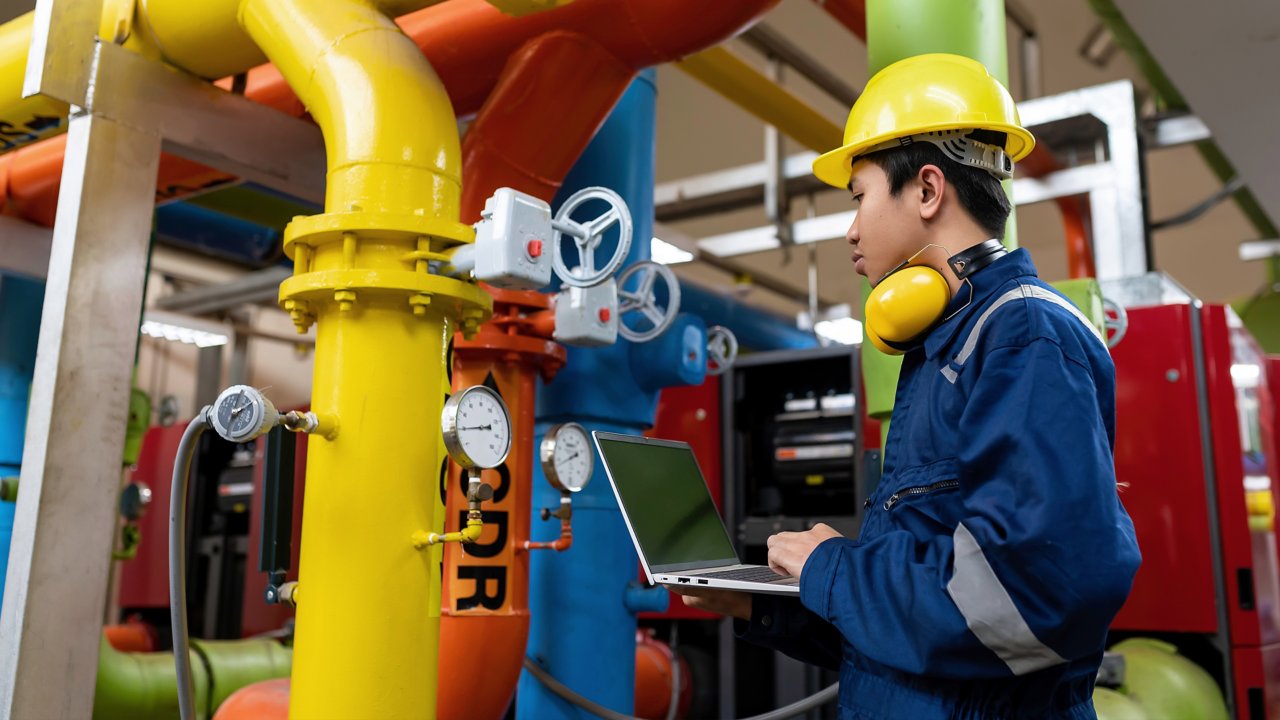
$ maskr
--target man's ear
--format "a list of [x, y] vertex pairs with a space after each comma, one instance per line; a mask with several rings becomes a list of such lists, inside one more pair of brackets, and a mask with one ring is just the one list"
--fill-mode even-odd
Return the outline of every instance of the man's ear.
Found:
[[946, 177], [938, 166], [926, 163], [919, 171], [917, 176], [920, 205], [920, 215], [923, 220], [934, 220], [941, 210], [942, 202], [947, 190]]

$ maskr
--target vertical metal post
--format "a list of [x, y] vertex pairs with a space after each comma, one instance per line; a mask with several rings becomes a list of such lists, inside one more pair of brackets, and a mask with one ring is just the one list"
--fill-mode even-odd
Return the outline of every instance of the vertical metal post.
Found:
[[92, 711], [103, 608], [109, 570], [121, 454], [124, 441], [133, 358], [161, 142], [159, 136], [98, 117], [83, 115], [71, 119], [29, 410], [22, 475], [0, 627], [6, 650], [0, 654], [0, 717], [89, 717]]
[[[795, 244], [790, 221], [790, 200], [787, 190], [785, 168], [786, 155], [783, 135], [775, 125], [766, 124], [764, 130], [764, 140], [766, 175], [764, 204], [765, 214], [774, 225], [777, 238], [783, 251], [783, 265], [789, 264], [791, 259], [791, 250]], [[776, 83], [781, 84], [782, 78], [782, 62], [771, 55], [768, 59], [768, 77]]]
[[249, 343], [250, 337], [248, 333], [234, 328], [237, 326], [252, 327], [252, 317], [246, 312], [235, 311], [229, 316], [233, 324], [231, 336], [232, 351], [228, 377], [228, 385], [245, 384], [249, 382], [250, 369]]
[[219, 395], [222, 386], [223, 346], [213, 346], [198, 349], [196, 375], [196, 390], [194, 407], [199, 408], [213, 403]]

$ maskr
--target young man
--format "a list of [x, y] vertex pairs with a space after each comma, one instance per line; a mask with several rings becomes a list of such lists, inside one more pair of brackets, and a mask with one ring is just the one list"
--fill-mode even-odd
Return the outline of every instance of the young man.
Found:
[[1132, 525], [1119, 501], [1113, 467], [1115, 369], [1098, 331], [1067, 300], [1040, 281], [1025, 249], [1007, 253], [999, 243], [1011, 208], [1000, 183], [1033, 145], [1006, 90], [977, 62], [953, 55], [925, 55], [898, 62], [875, 75], [850, 113], [843, 146], [813, 163], [819, 179], [850, 191], [859, 211], [847, 234], [856, 271], [877, 285], [867, 305], [868, 339], [884, 350], [905, 352], [880, 483], [871, 498], [858, 540], [844, 538], [826, 525], [769, 538], [769, 564], [800, 579], [800, 600], [722, 591], [688, 591], [687, 604], [735, 616], [740, 637], [840, 672], [840, 717], [867, 720], [950, 718], [1094, 718], [1091, 695], [1109, 624], [1126, 597], [1140, 560]]

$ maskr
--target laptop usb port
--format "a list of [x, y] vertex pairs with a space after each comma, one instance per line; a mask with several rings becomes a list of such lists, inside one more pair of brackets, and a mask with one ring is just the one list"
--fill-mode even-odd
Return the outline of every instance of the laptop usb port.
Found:
[[687, 584], [691, 582], [689, 578], [680, 577], [679, 579], [678, 577], [678, 582], [683, 584]]
[[698, 579], [698, 584], [706, 585], [709, 584], [709, 581], [705, 579]]

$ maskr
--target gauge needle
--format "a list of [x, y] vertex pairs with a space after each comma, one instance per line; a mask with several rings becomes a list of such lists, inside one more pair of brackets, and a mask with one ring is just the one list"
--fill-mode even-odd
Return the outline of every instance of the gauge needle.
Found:
[[459, 429], [465, 431], [468, 430], [491, 430], [493, 425], [489, 424], [488, 425], [469, 427], [463, 427]]
[[[244, 409], [250, 404], [246, 402], [246, 404], [235, 407], [233, 407], [231, 413], [231, 417], [234, 418]], [[244, 391], [242, 390], [235, 396], [237, 400], [238, 399], [244, 399]]]

